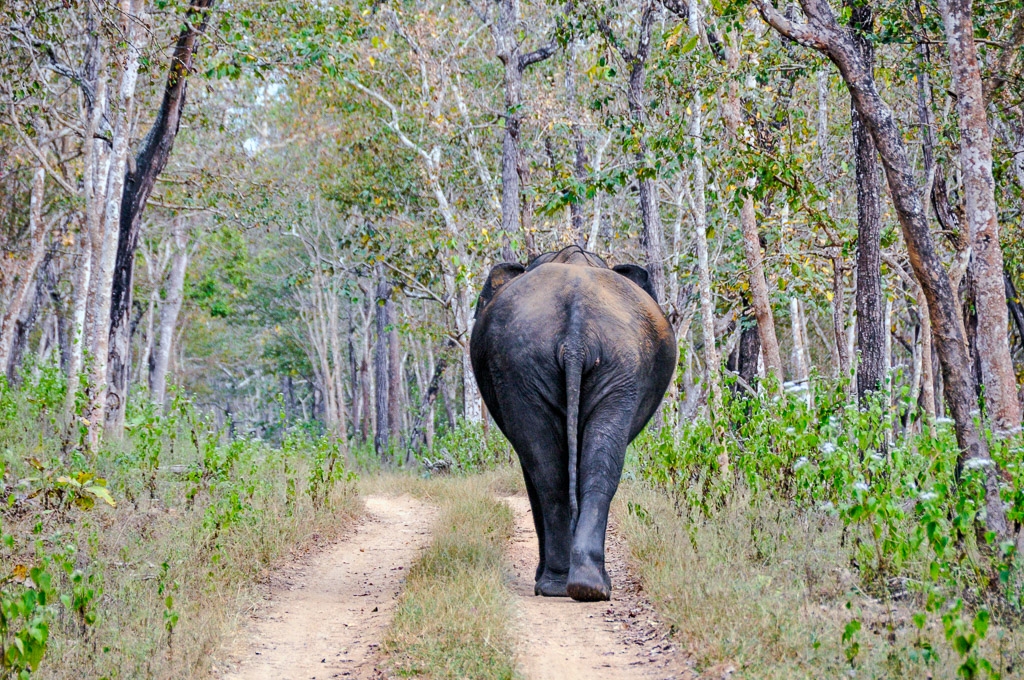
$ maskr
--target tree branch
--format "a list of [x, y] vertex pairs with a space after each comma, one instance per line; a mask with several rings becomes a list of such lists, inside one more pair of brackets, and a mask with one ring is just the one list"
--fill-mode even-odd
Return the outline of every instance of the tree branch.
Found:
[[830, 45], [823, 35], [808, 23], [792, 21], [781, 13], [767, 0], [751, 0], [764, 20], [783, 36], [802, 45], [816, 50], [825, 53]]
[[545, 60], [554, 55], [557, 50], [557, 45], [554, 41], [548, 44], [526, 54], [520, 55], [518, 67], [521, 72], [531, 65]]
[[403, 145], [416, 153], [431, 167], [434, 160], [430, 153], [410, 139], [401, 128], [398, 118], [398, 110], [396, 106], [381, 94], [367, 87], [355, 80], [345, 77], [344, 81], [383, 105], [391, 112], [391, 121], [384, 121], [385, 125], [398, 136]]
[[450, 305], [450, 299], [445, 299], [440, 297], [417, 280], [410, 274], [386, 261], [382, 260], [382, 264], [389, 269], [407, 279], [414, 288], [420, 291], [433, 300], [437, 302], [447, 309]]

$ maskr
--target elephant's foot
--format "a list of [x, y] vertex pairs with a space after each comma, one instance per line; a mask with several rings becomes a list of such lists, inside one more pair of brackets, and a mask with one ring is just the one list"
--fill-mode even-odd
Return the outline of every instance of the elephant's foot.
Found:
[[550, 574], [544, 574], [535, 582], [535, 595], [549, 597], [564, 597], [568, 596], [566, 582], [567, 584], [566, 576], [557, 576]]
[[611, 590], [611, 581], [604, 569], [599, 567], [595, 563], [577, 565], [571, 569], [566, 589], [567, 594], [574, 600], [587, 602], [602, 601], [610, 600]]

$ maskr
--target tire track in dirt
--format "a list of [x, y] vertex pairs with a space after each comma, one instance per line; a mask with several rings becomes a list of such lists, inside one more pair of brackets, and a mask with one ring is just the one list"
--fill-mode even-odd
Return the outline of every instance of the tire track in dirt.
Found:
[[377, 678], [374, 662], [410, 564], [430, 540], [435, 509], [408, 496], [394, 497], [371, 496], [365, 499], [367, 513], [353, 533], [307, 562], [278, 571], [273, 578], [268, 605], [257, 613], [238, 636], [227, 660], [219, 663], [223, 680], [322, 680], [330, 678]]
[[518, 652], [519, 669], [528, 680], [628, 680], [695, 677], [658, 623], [650, 604], [640, 593], [639, 583], [628, 574], [625, 546], [612, 529], [607, 533], [607, 567], [613, 583], [612, 601], [608, 602], [582, 603], [566, 598], [535, 597], [533, 590], [538, 554], [537, 540], [528, 499], [522, 495], [502, 498], [515, 510], [516, 526], [510, 548], [510, 556], [514, 570], [513, 590], [516, 595], [519, 614], [520, 640]]

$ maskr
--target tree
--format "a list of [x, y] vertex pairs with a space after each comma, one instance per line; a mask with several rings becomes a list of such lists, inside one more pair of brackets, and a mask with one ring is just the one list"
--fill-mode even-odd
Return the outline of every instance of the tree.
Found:
[[[889, 330], [883, 327], [883, 299], [881, 269], [881, 191], [878, 162], [874, 143], [851, 95], [851, 129], [855, 152], [857, 199], [857, 276], [856, 299], [857, 321], [856, 327], [859, 358], [857, 369], [857, 396], [863, 406], [870, 394], [882, 389], [886, 377], [885, 372], [884, 339]], [[874, 73], [874, 48], [871, 41], [873, 10], [868, 2], [851, 3], [850, 26], [854, 43], [866, 68]]]
[[162, 99], [155, 121], [144, 139], [130, 166], [126, 168], [119, 210], [116, 258], [111, 291], [109, 357], [109, 388], [113, 407], [107, 414], [107, 428], [118, 436], [123, 426], [130, 379], [132, 286], [135, 258], [144, 209], [159, 176], [166, 166], [174, 145], [186, 100], [188, 76], [193, 71], [193, 61], [199, 38], [205, 31], [214, 0], [190, 0], [180, 32], [174, 46]]
[[[503, 257], [507, 262], [515, 259], [509, 240], [520, 233], [522, 228], [521, 203], [521, 188], [525, 172], [520, 150], [523, 100], [522, 90], [524, 73], [528, 67], [546, 60], [556, 52], [556, 45], [552, 42], [531, 51], [523, 52], [524, 27], [519, 15], [519, 0], [500, 0], [479, 5], [472, 0], [467, 0], [480, 20], [489, 28], [494, 42], [495, 52], [503, 65], [504, 123], [501, 170], [501, 222]], [[528, 257], [539, 255], [532, 243], [532, 237], [528, 232], [525, 236]]]
[[1004, 264], [999, 238], [998, 210], [994, 193], [995, 184], [992, 167], [992, 140], [985, 109], [986, 105], [974, 37], [971, 0], [942, 0], [940, 4], [946, 28], [953, 86], [955, 90], [960, 136], [960, 162], [966, 202], [966, 215], [972, 252], [970, 263], [978, 315], [977, 350], [985, 392], [986, 411], [998, 432], [1015, 432], [1020, 430], [1022, 415], [1010, 353], [1007, 330], [1008, 318], [1003, 278]]
[[29, 223], [28, 228], [30, 245], [28, 254], [10, 266], [13, 270], [13, 291], [7, 301], [7, 307], [0, 319], [0, 372], [9, 378], [13, 377], [13, 365], [10, 361], [15, 335], [15, 325], [20, 315], [32, 282], [45, 253], [46, 239], [49, 230], [42, 217], [45, 182], [45, 170], [40, 167], [34, 171], [30, 194]]
[[785, 37], [823, 53], [837, 66], [871, 135], [884, 166], [890, 190], [916, 277], [924, 290], [938, 347], [946, 392], [961, 452], [957, 471], [969, 460], [977, 460], [986, 472], [986, 524], [997, 536], [1005, 538], [1009, 531], [999, 489], [999, 472], [972, 417], [977, 408], [973, 374], [970, 369], [952, 288], [948, 277], [932, 241], [919, 191], [912, 172], [904, 143], [891, 109], [880, 96], [872, 73], [863, 59], [850, 31], [840, 27], [831, 9], [824, 0], [800, 0], [808, 21], [804, 23], [788, 19], [766, 0], [754, 0], [755, 5], [767, 23]]
[[632, 124], [633, 168], [638, 189], [642, 228], [640, 242], [644, 255], [644, 262], [651, 278], [651, 283], [659, 301], [663, 300], [665, 288], [663, 241], [663, 230], [656, 188], [648, 164], [648, 149], [646, 135], [647, 104], [645, 90], [646, 68], [652, 45], [652, 29], [659, 4], [654, 0], [644, 0], [640, 8], [639, 25], [635, 48], [631, 50], [616, 36], [605, 16], [597, 16], [597, 25], [603, 36], [616, 51], [628, 67], [627, 100], [630, 120]]

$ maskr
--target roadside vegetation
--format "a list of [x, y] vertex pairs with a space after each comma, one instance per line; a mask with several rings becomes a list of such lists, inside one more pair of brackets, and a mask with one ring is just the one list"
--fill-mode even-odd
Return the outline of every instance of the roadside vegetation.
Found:
[[[804, 397], [729, 400], [720, 422], [699, 421], [641, 436], [632, 448], [632, 477], [617, 500], [617, 516], [648, 595], [686, 648], [697, 656], [699, 669], [734, 667], [741, 678], [860, 677], [1011, 678], [1024, 672], [1023, 586], [1017, 547], [979, 529], [985, 513], [982, 468], [970, 465], [955, 482], [958, 449], [951, 425], [939, 420], [935, 433], [904, 434], [903, 409], [883, 407], [881, 398], [866, 412], [847, 404], [843, 394], [818, 393], [810, 407]], [[1024, 447], [1019, 440], [992, 440], [992, 453], [1006, 474], [1002, 494], [1012, 522], [1020, 523]], [[731, 467], [724, 475], [720, 464], [727, 458]]]
[[360, 510], [351, 477], [336, 442], [303, 430], [281, 426], [271, 441], [227, 437], [183, 397], [176, 397], [165, 417], [149, 409], [129, 408], [124, 439], [107, 441], [96, 453], [89, 453], [80, 419], [67, 429], [58, 417], [66, 394], [59, 370], [43, 367], [27, 374], [22, 389], [12, 391], [0, 377], [0, 520], [3, 526], [0, 559], [0, 677], [180, 678], [201, 676], [208, 670], [212, 653], [253, 596], [255, 584], [275, 561], [344, 529]]

